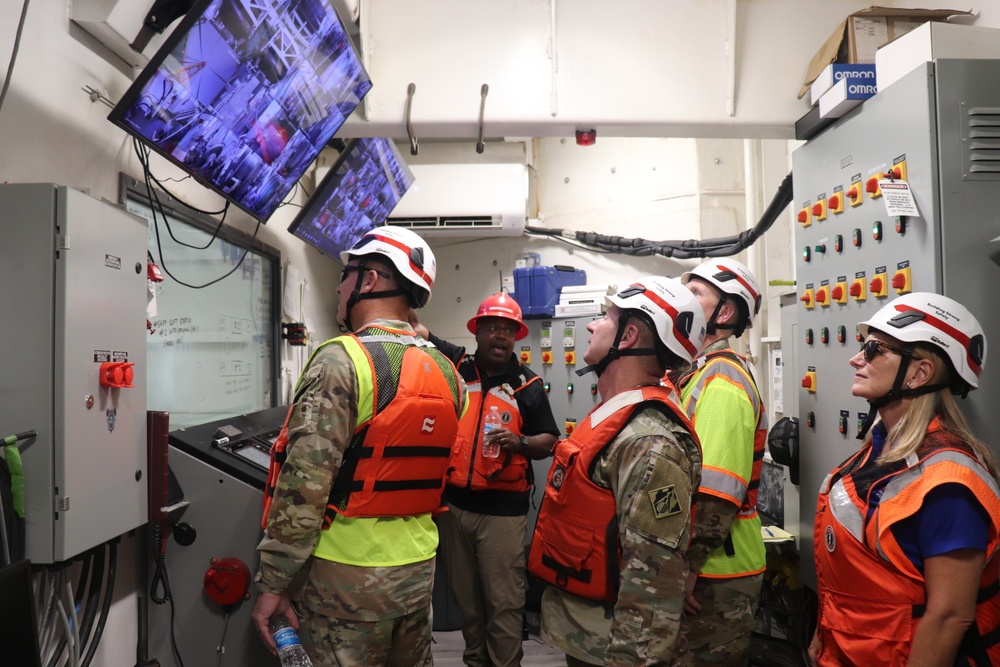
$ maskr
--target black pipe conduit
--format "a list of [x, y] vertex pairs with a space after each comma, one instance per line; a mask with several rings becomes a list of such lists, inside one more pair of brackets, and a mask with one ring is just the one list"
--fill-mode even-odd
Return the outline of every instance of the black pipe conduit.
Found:
[[793, 173], [789, 173], [780, 185], [770, 203], [755, 226], [734, 236], [703, 240], [690, 239], [685, 241], [650, 241], [645, 239], [603, 235], [595, 233], [533, 226], [526, 226], [525, 231], [530, 235], [557, 237], [597, 250], [635, 256], [661, 255], [667, 257], [683, 259], [730, 256], [737, 254], [750, 246], [771, 227], [781, 213], [792, 201]]

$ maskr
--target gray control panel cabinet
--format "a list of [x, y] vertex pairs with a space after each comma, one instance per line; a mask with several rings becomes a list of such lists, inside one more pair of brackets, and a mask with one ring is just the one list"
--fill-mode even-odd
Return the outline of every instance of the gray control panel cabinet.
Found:
[[[20, 443], [24, 468], [27, 557], [36, 563], [62, 562], [147, 522], [146, 391], [146, 222], [116, 207], [69, 188], [48, 184], [0, 184], [0, 369], [0, 434], [37, 430], [37, 437]], [[102, 388], [99, 377], [104, 362], [132, 363], [133, 387]]]

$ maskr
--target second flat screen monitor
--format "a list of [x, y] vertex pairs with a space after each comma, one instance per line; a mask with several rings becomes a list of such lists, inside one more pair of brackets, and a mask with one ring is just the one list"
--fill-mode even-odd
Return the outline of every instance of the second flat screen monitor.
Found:
[[384, 138], [352, 139], [307, 204], [289, 227], [290, 232], [327, 255], [339, 260], [340, 253], [350, 248], [364, 233], [384, 223], [395, 206], [413, 183], [414, 178], [392, 141]]

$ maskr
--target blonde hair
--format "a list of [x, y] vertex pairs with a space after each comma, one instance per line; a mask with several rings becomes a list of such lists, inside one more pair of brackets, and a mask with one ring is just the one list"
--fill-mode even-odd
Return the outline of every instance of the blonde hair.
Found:
[[[942, 429], [969, 445], [994, 478], [1000, 483], [997, 460], [989, 447], [974, 435], [948, 388], [944, 388], [934, 392], [915, 397], [904, 415], [888, 432], [883, 451], [877, 462], [883, 464], [906, 459], [919, 448], [925, 439], [928, 426], [935, 416], [939, 418]], [[918, 343], [913, 345], [913, 359], [930, 359], [935, 365], [935, 370], [928, 384], [949, 384], [954, 371], [946, 360], [934, 347]]]

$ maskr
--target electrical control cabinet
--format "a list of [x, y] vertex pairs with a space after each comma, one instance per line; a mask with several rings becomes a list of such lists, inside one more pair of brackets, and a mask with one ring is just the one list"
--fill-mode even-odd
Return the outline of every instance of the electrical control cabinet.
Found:
[[[859, 424], [870, 408], [865, 400], [851, 396], [854, 372], [848, 361], [860, 349], [857, 325], [900, 294], [921, 291], [939, 292], [958, 300], [976, 315], [994, 345], [1000, 344], [1000, 313], [991, 290], [1000, 278], [997, 261], [1000, 230], [996, 211], [1000, 206], [1000, 102], [1000, 61], [943, 60], [923, 65], [868, 100], [857, 110], [793, 153], [795, 190], [793, 210], [809, 210], [818, 202], [827, 201], [827, 218], [796, 222], [798, 310], [794, 368], [800, 425], [802, 570], [807, 583], [814, 584], [812, 526], [818, 489], [827, 472], [859, 448]], [[1000, 430], [1000, 411], [996, 410], [996, 398], [1000, 393], [1000, 373], [988, 359], [978, 390], [959, 403], [975, 432], [988, 441]], [[910, 186], [920, 216], [887, 216], [886, 194], [878, 184], [887, 179]], [[828, 204], [835, 194], [846, 193], [847, 206]]]
[[0, 185], [0, 363], [0, 433], [11, 433], [34, 429], [38, 436], [22, 444], [27, 557], [34, 563], [61, 562], [147, 522], [146, 389], [146, 222], [112, 205], [68, 188], [49, 184]]
[[[585, 327], [596, 318], [592, 316], [557, 318], [524, 321], [530, 332], [526, 338], [515, 342], [514, 354], [541, 378], [557, 425], [564, 438], [600, 400], [596, 390], [597, 375], [593, 373], [580, 376], [575, 372], [587, 365], [583, 360], [590, 334]], [[528, 517], [528, 541], [532, 534], [538, 507], [544, 494], [544, 489], [552, 459], [534, 460], [535, 487]]]
[[[204, 590], [210, 583], [207, 572], [215, 563], [239, 561], [246, 565], [251, 575], [257, 571], [259, 560], [256, 548], [262, 538], [261, 519], [268, 460], [245, 450], [270, 443], [279, 432], [289, 407], [283, 406], [176, 430], [169, 434], [169, 465], [178, 486], [178, 509], [169, 515], [162, 562], [169, 576], [172, 599], [170, 604], [148, 604], [150, 654], [159, 657], [162, 667], [180, 667], [171, 649], [171, 634], [186, 638], [179, 651], [186, 665], [215, 665], [220, 645], [225, 647], [223, 664], [244, 667], [268, 667], [276, 663], [260, 640], [250, 618], [254, 599], [243, 599], [225, 609], [212, 600]], [[239, 587], [240, 580], [224, 579], [210, 582], [214, 586]], [[220, 428], [234, 434], [225, 444], [219, 438]], [[157, 583], [151, 579], [148, 587], [155, 589]]]

